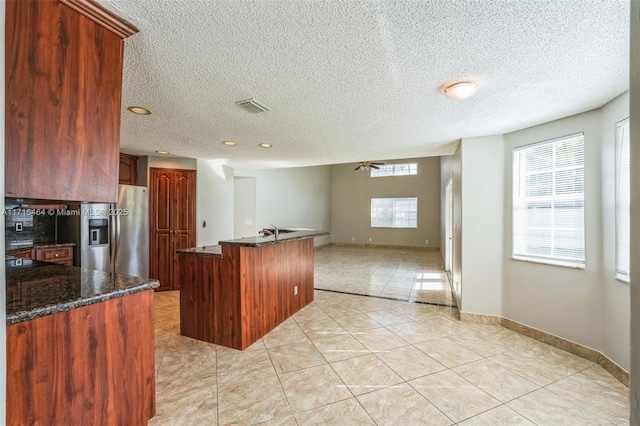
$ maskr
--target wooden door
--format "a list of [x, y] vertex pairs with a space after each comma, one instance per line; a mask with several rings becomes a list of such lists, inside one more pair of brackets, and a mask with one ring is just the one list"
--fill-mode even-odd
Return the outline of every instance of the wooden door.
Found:
[[151, 202], [150, 239], [150, 276], [161, 281], [158, 290], [174, 290], [179, 289], [179, 284], [177, 270], [177, 257], [175, 252], [178, 248], [195, 247], [195, 208], [196, 172], [192, 170], [158, 169], [153, 167], [150, 171], [150, 198]]

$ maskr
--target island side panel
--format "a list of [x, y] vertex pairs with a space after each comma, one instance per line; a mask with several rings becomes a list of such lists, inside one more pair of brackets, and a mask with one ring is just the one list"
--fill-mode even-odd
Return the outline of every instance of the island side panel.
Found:
[[237, 247], [224, 247], [223, 252], [223, 257], [213, 259], [220, 265], [218, 266], [214, 288], [214, 302], [215, 322], [213, 326], [215, 330], [215, 343], [225, 346], [238, 349], [242, 349], [242, 327], [241, 308], [240, 249]]
[[[272, 330], [278, 325], [313, 300], [313, 238], [296, 240], [258, 247], [241, 247], [242, 327], [242, 349], [246, 348]], [[294, 286], [298, 286], [298, 294], [294, 295]]]
[[7, 326], [7, 425], [42, 424], [99, 424], [103, 425], [144, 424], [155, 414], [155, 368], [153, 312], [153, 291], [144, 291], [137, 293]]
[[180, 254], [178, 258], [180, 293], [180, 333], [185, 336], [209, 342], [216, 343], [215, 294], [215, 288], [218, 274], [219, 264], [214, 257], [195, 256]]

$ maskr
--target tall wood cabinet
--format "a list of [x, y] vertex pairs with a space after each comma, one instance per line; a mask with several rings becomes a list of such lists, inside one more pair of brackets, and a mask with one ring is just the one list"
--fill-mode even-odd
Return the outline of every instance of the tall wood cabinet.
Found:
[[178, 257], [174, 251], [182, 248], [195, 247], [196, 238], [195, 218], [196, 198], [196, 170], [165, 169], [151, 168], [149, 185], [151, 214], [150, 223], [150, 276], [161, 281], [158, 290], [179, 290]]
[[119, 183], [126, 185], [137, 185], [137, 163], [139, 158], [140, 157], [128, 154], [120, 153], [119, 158]]
[[113, 202], [117, 200], [121, 100], [124, 39], [138, 30], [92, 0], [6, 0], [5, 81], [5, 195], [9, 197], [78, 201]]

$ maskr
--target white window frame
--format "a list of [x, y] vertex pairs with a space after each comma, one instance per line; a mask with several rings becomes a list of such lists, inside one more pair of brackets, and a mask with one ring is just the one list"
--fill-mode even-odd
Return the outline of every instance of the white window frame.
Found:
[[[512, 218], [513, 222], [512, 259], [580, 269], [585, 269], [586, 248], [585, 237], [585, 195], [586, 191], [584, 170], [585, 166], [584, 156], [582, 166], [568, 166], [564, 167], [556, 165], [556, 146], [565, 141], [576, 138], [581, 138], [583, 153], [584, 154], [584, 133], [578, 133], [520, 147], [513, 149], [513, 205]], [[563, 256], [554, 254], [557, 232], [576, 231], [576, 228], [566, 228], [556, 227], [554, 211], [557, 203], [582, 201], [582, 257]], [[548, 195], [534, 196], [526, 196], [527, 185], [526, 180], [527, 174], [521, 167], [526, 152], [542, 145], [551, 145], [553, 154], [550, 168], [529, 173], [530, 176], [546, 173], [551, 173], [552, 194]], [[544, 255], [527, 252], [526, 231], [537, 227], [526, 227], [527, 212], [531, 210], [526, 208], [527, 203], [550, 203], [551, 213], [550, 217], [551, 225], [540, 230], [551, 230], [551, 254]], [[578, 170], [582, 167], [582, 194], [556, 194], [556, 173], [565, 170]]]
[[615, 267], [616, 273], [615, 278], [626, 283], [630, 283], [630, 245], [631, 241], [630, 234], [630, 141], [629, 134], [630, 130], [629, 117], [616, 123], [615, 146], [615, 240]]
[[[405, 229], [417, 229], [418, 225], [418, 197], [380, 197], [378, 198], [371, 198], [370, 209], [370, 228], [382, 228]], [[384, 225], [374, 224], [375, 219], [382, 213], [379, 209], [374, 207], [374, 200], [385, 200], [388, 202], [390, 199], [392, 203], [391, 216], [391, 225]], [[397, 203], [403, 202], [409, 199], [415, 203], [415, 210], [406, 212], [397, 211]], [[406, 219], [395, 217], [399, 214], [406, 214], [404, 213], [415, 214], [415, 219], [410, 218]], [[407, 221], [412, 222], [414, 224], [409, 223], [408, 226], [397, 225], [398, 222], [402, 223]]]
[[401, 164], [394, 164], [380, 165], [378, 169], [371, 168], [371, 177], [379, 177], [402, 176], [409, 176], [418, 174], [418, 163], [403, 163]]

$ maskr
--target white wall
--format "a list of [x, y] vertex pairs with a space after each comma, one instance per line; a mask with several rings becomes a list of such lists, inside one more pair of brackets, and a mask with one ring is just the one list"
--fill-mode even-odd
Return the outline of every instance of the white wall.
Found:
[[[617, 339], [612, 335], [605, 350], [603, 334], [611, 326], [605, 326], [605, 306], [619, 297], [618, 290], [625, 291], [622, 287], [611, 281], [611, 277], [605, 277], [603, 265], [603, 220], [612, 221], [614, 212], [610, 210], [604, 215], [603, 200], [603, 155], [614, 142], [614, 123], [603, 123], [604, 118], [610, 119], [626, 109], [623, 98], [619, 98], [606, 115], [600, 110], [596, 110], [515, 132], [505, 135], [505, 234], [504, 243], [505, 251], [503, 297], [503, 316], [594, 349], [602, 351], [625, 369], [629, 368], [628, 359], [624, 354], [628, 347], [628, 340], [616, 333]], [[513, 148], [580, 132], [584, 132], [585, 142], [585, 223], [586, 265], [584, 270], [525, 262], [511, 259], [512, 249], [512, 223], [510, 210], [512, 205], [512, 152]], [[609, 319], [609, 325], [624, 322], [624, 313], [614, 319]], [[608, 309], [608, 315], [616, 315]], [[622, 313], [626, 308], [620, 307]]]
[[[0, 327], [0, 424], [4, 424], [6, 417], [6, 327]], [[6, 324], [6, 293], [5, 266], [4, 261], [0, 267], [0, 320], [1, 324]], [[4, 139], [5, 135], [4, 124], [4, 120], [0, 121], [0, 137], [2, 142], [0, 145], [0, 171], [0, 187], [2, 187], [4, 193]], [[0, 57], [0, 94], [1, 92], [4, 100], [5, 82], [5, 56], [3, 53]], [[0, 28], [5, 28], [5, 2], [0, 3]], [[0, 249], [5, 252], [4, 242], [5, 238], [4, 233], [4, 218], [0, 232]], [[0, 116], [4, 117], [5, 113], [5, 102], [0, 102]], [[1, 31], [0, 38], [0, 45], [5, 46], [5, 36], [4, 31]], [[2, 196], [0, 203], [0, 208], [4, 211], [4, 199]]]
[[[236, 170], [236, 176], [254, 176], [256, 180], [256, 221], [257, 229], [267, 228], [272, 224], [282, 228], [292, 227], [299, 228], [308, 228], [327, 231], [331, 231], [331, 170], [329, 166], [309, 167], [264, 170]], [[328, 244], [331, 240], [331, 236], [315, 237], [315, 245]]]
[[256, 221], [256, 204], [257, 200], [256, 185], [256, 177], [250, 177], [236, 176], [234, 180], [234, 238], [240, 238], [258, 235], [258, 231]]
[[[631, 49], [630, 72], [631, 162], [631, 212], [640, 212], [640, 167], [636, 167], [640, 164], [640, 41], [640, 3], [635, 0], [631, 2], [631, 28], [630, 43]], [[640, 289], [637, 285], [640, 281], [640, 273], [635, 266], [640, 265], [640, 215], [634, 213], [631, 217], [631, 277], [630, 298], [631, 320], [631, 352], [630, 391], [631, 411], [630, 424], [635, 426], [640, 425]]]
[[[215, 245], [220, 241], [234, 238], [234, 186], [233, 169], [224, 165], [212, 163], [205, 160], [197, 159], [197, 174], [196, 179], [197, 183], [196, 198], [196, 246]], [[203, 228], [203, 221], [206, 221], [206, 228]]]
[[[331, 166], [332, 220], [332, 242], [346, 243], [391, 245], [425, 247], [440, 247], [440, 157], [427, 157], [429, 158], [406, 159], [386, 162], [386, 164], [399, 163], [418, 163], [418, 176], [371, 177], [369, 171], [355, 171], [356, 164], [345, 164]], [[411, 229], [370, 228], [370, 207], [371, 199], [380, 197], [418, 197], [418, 229]]]
[[603, 332], [602, 351], [609, 357], [628, 370], [630, 363], [630, 354], [628, 344], [630, 329], [630, 307], [629, 303], [630, 291], [629, 284], [615, 279], [615, 157], [615, 147], [614, 138], [617, 122], [629, 116], [629, 93], [625, 93], [603, 107], [600, 112], [601, 131], [600, 160], [601, 169], [602, 201], [601, 205], [602, 211], [601, 218], [602, 234], [602, 276], [601, 280], [603, 295], [603, 317], [602, 322]]
[[462, 139], [460, 144], [461, 154], [462, 225], [461, 246], [462, 270], [461, 275], [464, 279], [462, 286], [462, 296], [460, 311], [470, 313], [481, 313], [487, 315], [502, 315], [502, 280], [504, 228], [504, 143], [502, 135]]

